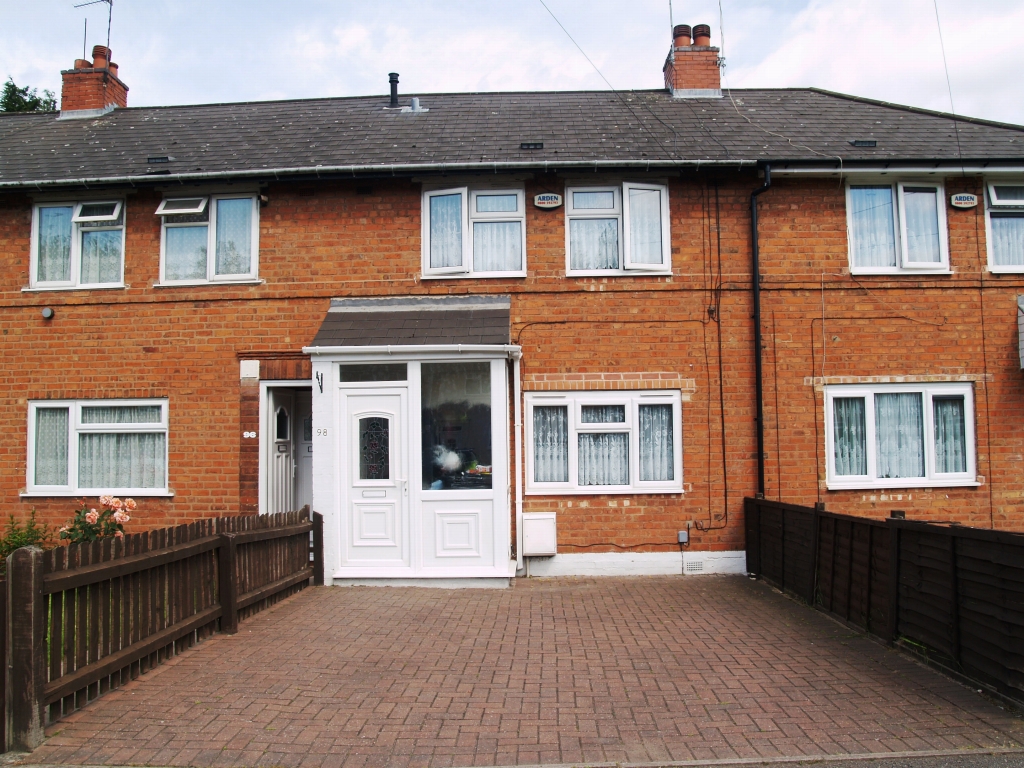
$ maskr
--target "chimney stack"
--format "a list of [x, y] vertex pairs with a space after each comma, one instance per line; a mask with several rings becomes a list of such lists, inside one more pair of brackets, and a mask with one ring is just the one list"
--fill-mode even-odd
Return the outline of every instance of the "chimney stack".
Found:
[[92, 50], [93, 62], [83, 59], [75, 59], [74, 69], [62, 71], [61, 119], [89, 118], [99, 116], [119, 107], [126, 108], [128, 87], [118, 78], [118, 65], [111, 61], [111, 51], [106, 46], [96, 45]]
[[677, 25], [673, 31], [673, 45], [663, 69], [666, 88], [676, 98], [722, 98], [719, 49], [711, 46], [711, 30], [709, 25], [699, 24], [692, 28], [688, 25]]

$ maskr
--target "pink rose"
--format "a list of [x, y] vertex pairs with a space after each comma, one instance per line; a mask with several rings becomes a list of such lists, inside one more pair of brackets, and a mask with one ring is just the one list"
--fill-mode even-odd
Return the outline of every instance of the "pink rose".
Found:
[[106, 495], [99, 497], [100, 504], [105, 507], [110, 507], [113, 497]]
[[124, 508], [129, 511], [133, 511], [137, 508], [137, 504], [134, 499], [129, 498], [124, 500]]
[[131, 518], [128, 514], [121, 511], [117, 511], [113, 513], [113, 518], [116, 523], [123, 524], [129, 522]]
[[70, 526], [66, 525], [59, 529], [59, 533], [65, 533], [69, 531], [70, 530]]
[[115, 497], [110, 500], [109, 507], [116, 510], [120, 510], [123, 505], [122, 501], [118, 498]]
[[90, 524], [96, 524], [98, 521], [99, 515], [94, 509], [85, 515], [86, 522]]

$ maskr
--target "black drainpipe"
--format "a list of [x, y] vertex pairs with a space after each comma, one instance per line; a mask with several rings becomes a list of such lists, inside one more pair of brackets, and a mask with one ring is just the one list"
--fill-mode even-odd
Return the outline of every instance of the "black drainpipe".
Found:
[[757, 197], [768, 190], [771, 185], [771, 165], [767, 163], [764, 167], [764, 183], [751, 193], [752, 261], [754, 344], [756, 403], [757, 469], [758, 476], [757, 497], [762, 499], [765, 494], [765, 463], [764, 446], [762, 345], [761, 330], [761, 311]]

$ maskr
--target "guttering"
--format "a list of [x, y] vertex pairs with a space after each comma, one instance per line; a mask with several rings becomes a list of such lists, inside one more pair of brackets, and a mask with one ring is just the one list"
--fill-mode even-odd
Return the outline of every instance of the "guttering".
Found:
[[511, 161], [447, 163], [371, 164], [325, 166], [311, 166], [168, 174], [141, 174], [137, 175], [15, 181], [0, 181], [0, 188], [38, 188], [64, 186], [103, 184], [166, 184], [249, 178], [277, 178], [281, 176], [307, 175], [317, 177], [328, 175], [384, 174], [390, 176], [423, 172], [443, 172], [466, 171], [491, 172], [514, 170], [553, 171], [560, 169], [602, 169], [625, 168], [659, 169], [693, 167], [754, 167], [758, 163], [754, 160], [553, 160]]
[[514, 360], [521, 358], [521, 347], [517, 345], [495, 345], [461, 344], [438, 345], [391, 345], [359, 346], [303, 347], [302, 352], [316, 357], [351, 355], [394, 355], [413, 358], [425, 354], [459, 354], [504, 355]]
[[840, 174], [844, 176], [862, 175], [923, 175], [957, 173], [980, 174], [1019, 174], [1024, 172], [1024, 160], [1018, 165], [995, 164], [997, 163], [955, 165], [924, 161], [914, 165], [903, 160], [897, 163], [873, 163], [860, 165], [845, 163], [840, 167], [839, 163], [824, 165], [792, 165], [776, 166], [773, 172], [775, 176], [818, 176], [825, 175], [834, 176]]
[[765, 493], [764, 419], [761, 320], [761, 312], [757, 198], [771, 187], [771, 165], [767, 163], [764, 167], [764, 183], [751, 193], [752, 263], [752, 283], [753, 305], [756, 416], [758, 498], [763, 498]]

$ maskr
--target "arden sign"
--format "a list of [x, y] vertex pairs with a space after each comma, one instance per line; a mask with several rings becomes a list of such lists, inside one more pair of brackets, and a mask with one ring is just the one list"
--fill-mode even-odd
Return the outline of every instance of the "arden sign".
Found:
[[562, 206], [563, 202], [562, 196], [560, 194], [552, 193], [542, 193], [544, 194], [539, 194], [534, 197], [534, 205], [539, 208], [546, 209], [553, 209]]
[[972, 208], [978, 206], [978, 198], [975, 194], [965, 193], [959, 193], [951, 195], [950, 202], [953, 207], [960, 208]]

